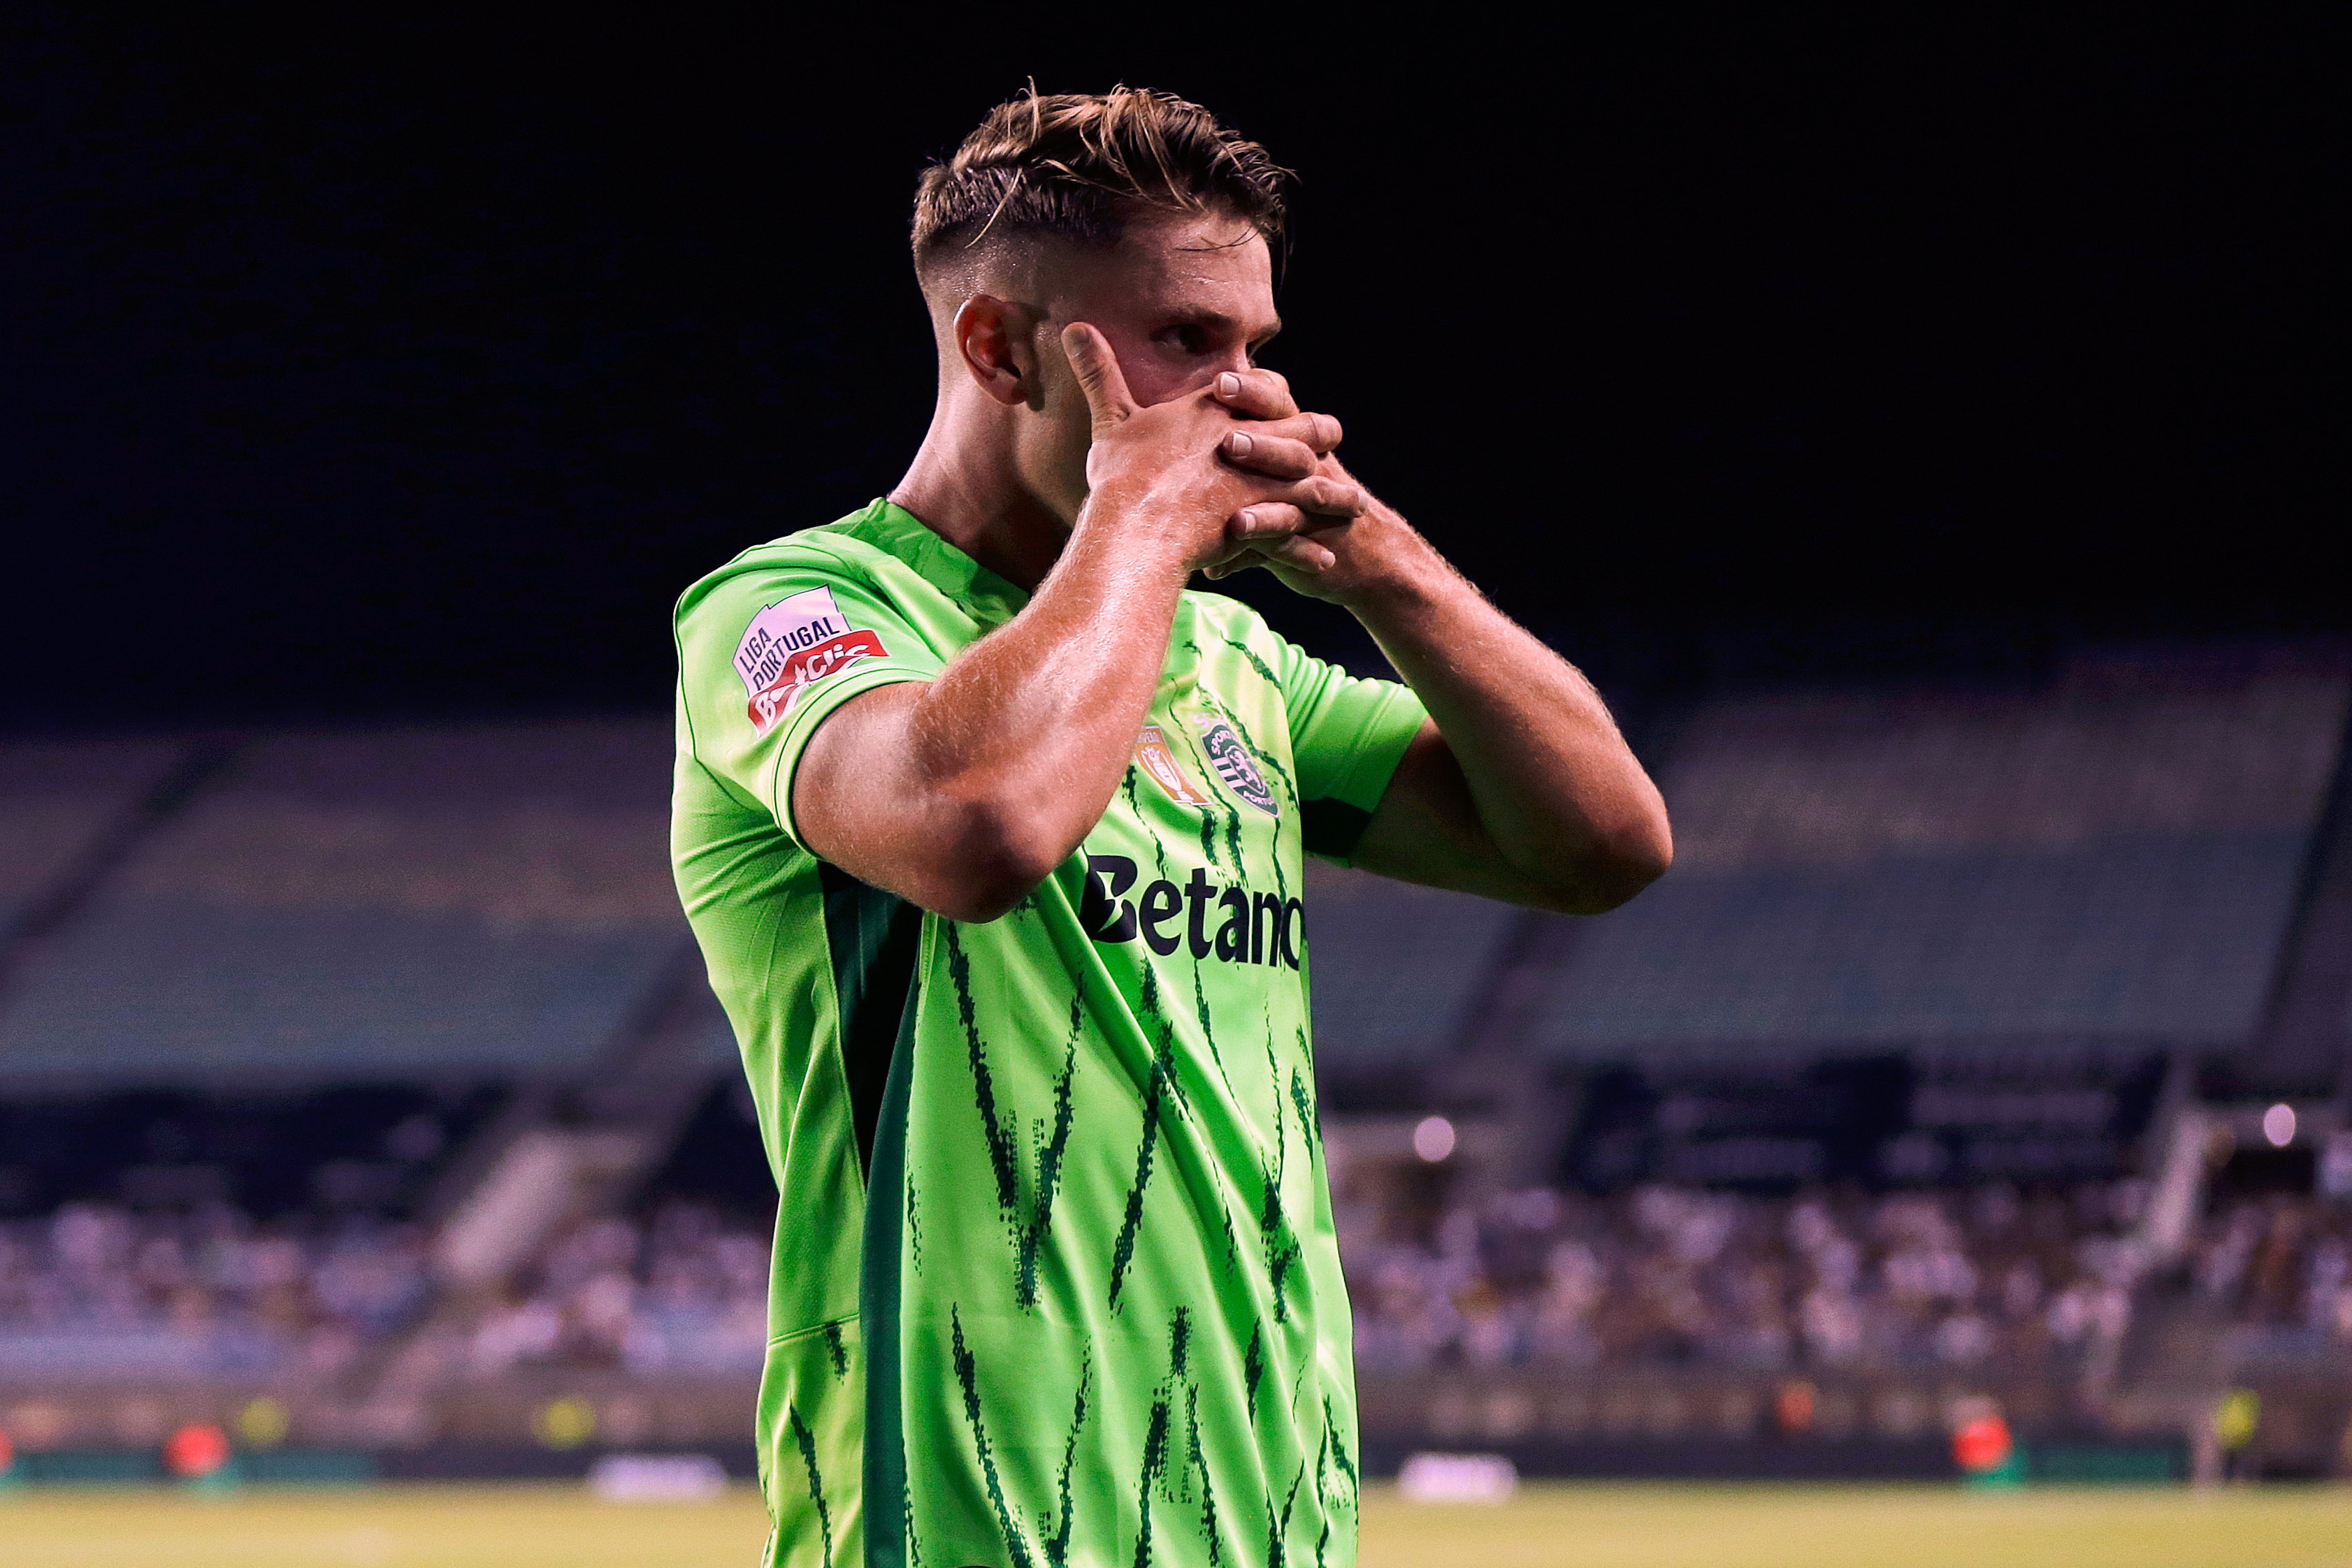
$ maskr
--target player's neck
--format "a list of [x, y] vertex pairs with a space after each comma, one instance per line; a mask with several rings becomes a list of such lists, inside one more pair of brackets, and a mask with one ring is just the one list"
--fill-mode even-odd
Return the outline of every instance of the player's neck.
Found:
[[1069, 534], [1069, 524], [1022, 478], [1007, 444], [965, 428], [943, 410], [901, 481], [887, 497], [987, 570], [1025, 590], [1034, 590], [1054, 566]]

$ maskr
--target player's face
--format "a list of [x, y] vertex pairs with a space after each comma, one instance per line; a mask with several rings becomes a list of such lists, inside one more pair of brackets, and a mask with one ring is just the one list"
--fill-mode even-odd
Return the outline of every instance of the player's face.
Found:
[[1154, 214], [1130, 222], [1119, 244], [1106, 253], [1061, 251], [1062, 265], [1046, 277], [1048, 315], [1055, 332], [1072, 320], [1088, 320], [1108, 337], [1136, 400], [1146, 406], [1198, 391], [1222, 371], [1245, 367], [1281, 326], [1274, 307], [1269, 247], [1247, 224], [1223, 214]]
[[1223, 371], [1245, 368], [1277, 330], [1269, 247], [1247, 223], [1226, 214], [1151, 214], [1130, 220], [1118, 246], [1099, 253], [1057, 246], [1036, 279], [1045, 318], [1036, 340], [1044, 396], [1034, 475], [1066, 518], [1074, 518], [1086, 496], [1085, 460], [1091, 435], [1088, 408], [1058, 348], [1061, 329], [1072, 321], [1087, 321], [1107, 336], [1137, 402], [1149, 405], [1198, 392]]

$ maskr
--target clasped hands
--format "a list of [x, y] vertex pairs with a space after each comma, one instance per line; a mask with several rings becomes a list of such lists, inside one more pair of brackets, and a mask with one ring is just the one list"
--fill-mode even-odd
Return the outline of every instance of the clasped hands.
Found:
[[1357, 572], [1341, 566], [1354, 522], [1376, 509], [1399, 524], [1331, 456], [1344, 432], [1336, 417], [1300, 410], [1284, 377], [1258, 367], [1219, 372], [1208, 385], [1158, 405], [1137, 405], [1107, 342], [1089, 326], [1076, 323], [1065, 331], [1064, 345], [1094, 414], [1094, 444], [1087, 458], [1090, 489], [1136, 498], [1150, 493], [1192, 519], [1192, 565], [1214, 580], [1254, 566], [1265, 566], [1295, 591], [1336, 599]]

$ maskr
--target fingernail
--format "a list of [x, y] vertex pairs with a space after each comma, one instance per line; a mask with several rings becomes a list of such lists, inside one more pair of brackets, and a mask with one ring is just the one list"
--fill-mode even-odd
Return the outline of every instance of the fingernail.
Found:
[[1224, 398], [1233, 398], [1240, 395], [1242, 385], [1239, 376], [1234, 373], [1227, 372], [1219, 374], [1217, 384], [1218, 395]]
[[1244, 508], [1236, 515], [1236, 520], [1242, 532], [1245, 534], [1255, 532], [1257, 527], [1257, 518], [1254, 509]]
[[1245, 458], [1249, 456], [1254, 448], [1254, 438], [1245, 433], [1234, 432], [1228, 437], [1229, 450], [1235, 458]]

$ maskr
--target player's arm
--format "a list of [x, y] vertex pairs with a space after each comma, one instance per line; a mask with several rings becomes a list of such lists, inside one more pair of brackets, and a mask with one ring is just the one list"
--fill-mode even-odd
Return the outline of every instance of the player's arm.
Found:
[[864, 881], [958, 920], [992, 920], [1042, 883], [1097, 823], [1123, 776], [1163, 665], [1178, 598], [1190, 573], [1244, 538], [1290, 527], [1295, 517], [1350, 516], [1361, 503], [1353, 484], [1316, 471], [1337, 423], [1305, 414], [1254, 425], [1245, 454], [1234, 442], [1234, 418], [1212, 389], [1146, 408], [1134, 403], [1108, 344], [1089, 326], [1067, 328], [1062, 344], [1094, 415], [1087, 502], [1057, 562], [1018, 616], [961, 653], [933, 681], [883, 686], [844, 703], [810, 738], [792, 786], [792, 816], [811, 852]]
[[1349, 858], [1360, 867], [1403, 880], [1479, 894], [1520, 904], [1570, 913], [1597, 913], [1621, 904], [1665, 871], [1672, 859], [1672, 835], [1664, 802], [1590, 683], [1569, 663], [1496, 609], [1392, 509], [1368, 497], [1365, 512], [1350, 520], [1297, 518], [1297, 531], [1223, 558], [1220, 571], [1245, 562], [1266, 565], [1296, 590], [1343, 604], [1367, 627], [1433, 718], [1411, 744]]

